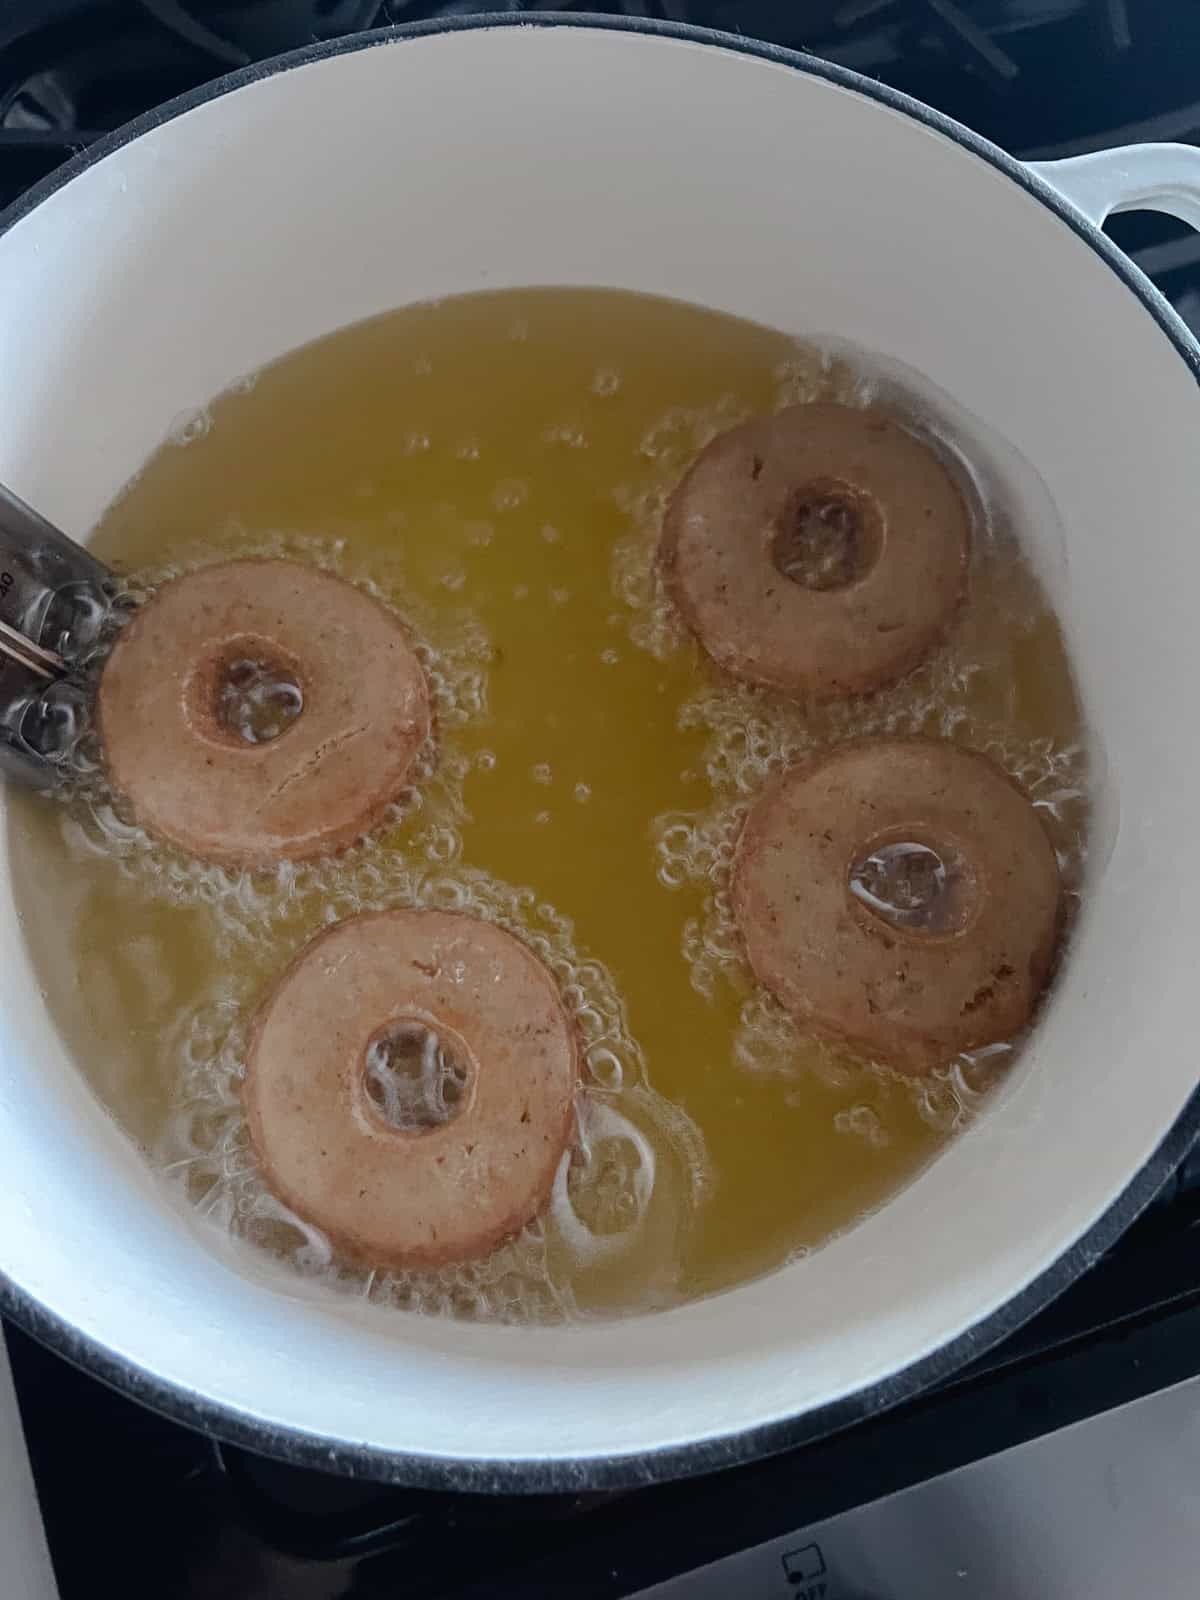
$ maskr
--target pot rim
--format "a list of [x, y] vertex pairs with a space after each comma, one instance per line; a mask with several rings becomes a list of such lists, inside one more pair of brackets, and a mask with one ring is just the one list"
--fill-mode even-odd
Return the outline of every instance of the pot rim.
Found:
[[[0, 1314], [61, 1356], [128, 1397], [195, 1431], [295, 1465], [410, 1488], [491, 1493], [544, 1493], [635, 1488], [719, 1470], [810, 1443], [913, 1398], [1000, 1343], [1055, 1299], [1103, 1255], [1153, 1199], [1200, 1136], [1200, 1086], [1146, 1162], [1092, 1227], [1017, 1295], [929, 1355], [882, 1380], [822, 1406], [770, 1423], [652, 1452], [544, 1460], [444, 1457], [390, 1450], [269, 1423], [157, 1378], [48, 1310], [0, 1270]], [[277, 74], [333, 56], [439, 34], [518, 27], [569, 28], [631, 33], [711, 46], [774, 63], [870, 98], [940, 133], [1010, 179], [1059, 218], [1104, 261], [1144, 306], [1200, 384], [1200, 343], [1153, 284], [1111, 240], [1029, 167], [963, 125], [902, 92], [835, 64], [781, 46], [683, 23], [594, 13], [471, 13], [388, 27], [315, 43], [233, 71], [163, 104], [98, 140], [38, 182], [0, 214], [0, 237], [69, 182], [125, 145], [196, 107]]]

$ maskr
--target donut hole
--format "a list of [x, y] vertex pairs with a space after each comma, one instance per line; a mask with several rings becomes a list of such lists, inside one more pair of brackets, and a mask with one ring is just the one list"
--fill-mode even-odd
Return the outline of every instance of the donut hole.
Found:
[[962, 932], [972, 919], [976, 901], [975, 878], [965, 857], [957, 847], [943, 840], [935, 845], [913, 839], [893, 837], [876, 843], [852, 862], [847, 882], [851, 894], [870, 914], [896, 930], [928, 936], [951, 935]]
[[279, 739], [295, 724], [305, 708], [305, 687], [299, 663], [291, 653], [269, 639], [254, 635], [241, 634], [224, 640], [192, 664], [186, 678], [183, 697], [185, 718], [193, 734], [208, 742], [230, 750], [248, 751]]
[[405, 1017], [394, 1020], [372, 1038], [366, 1052], [363, 1074], [365, 1094], [373, 1114], [390, 1130], [421, 1134], [449, 1124], [467, 1108], [473, 1076], [473, 1059], [463, 1039], [451, 1029], [423, 1018]]
[[298, 678], [288, 665], [269, 655], [258, 653], [237, 655], [223, 664], [216, 686], [215, 720], [222, 731], [232, 739], [251, 745], [266, 743], [280, 736], [303, 711], [304, 695]]
[[862, 580], [875, 564], [882, 550], [883, 521], [878, 506], [869, 496], [844, 481], [830, 478], [811, 481], [791, 493], [775, 523], [771, 546], [772, 562], [780, 575], [806, 589], [820, 592], [844, 589]]

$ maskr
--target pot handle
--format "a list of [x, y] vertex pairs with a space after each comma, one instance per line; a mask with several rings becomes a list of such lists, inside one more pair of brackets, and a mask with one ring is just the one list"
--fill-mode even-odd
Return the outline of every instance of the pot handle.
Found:
[[1200, 148], [1178, 143], [1146, 143], [1099, 151], [1050, 162], [1029, 162], [1027, 168], [1099, 228], [1112, 213], [1146, 209], [1172, 214], [1200, 232]]

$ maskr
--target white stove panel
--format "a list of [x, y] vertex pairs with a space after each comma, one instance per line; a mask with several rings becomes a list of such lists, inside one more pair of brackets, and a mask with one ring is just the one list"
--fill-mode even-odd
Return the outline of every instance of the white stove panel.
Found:
[[642, 1592], [640, 1600], [1196, 1600], [1200, 1593], [1200, 1382], [1198, 1378], [822, 1522]]

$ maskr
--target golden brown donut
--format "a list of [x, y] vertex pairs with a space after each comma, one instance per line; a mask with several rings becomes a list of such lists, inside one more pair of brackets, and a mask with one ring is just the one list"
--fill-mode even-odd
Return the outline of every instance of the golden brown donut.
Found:
[[801, 1026], [908, 1072], [922, 1072], [966, 1050], [1011, 1037], [1026, 1023], [1050, 972], [1059, 925], [1060, 880], [1055, 854], [1033, 807], [1008, 776], [983, 755], [933, 740], [879, 738], [852, 742], [790, 769], [769, 784], [747, 817], [734, 861], [734, 909], [752, 969]]
[[659, 551], [660, 569], [677, 608], [712, 660], [736, 676], [800, 697], [822, 700], [869, 692], [899, 679], [924, 659], [943, 637], [964, 592], [970, 519], [962, 494], [933, 449], [879, 410], [813, 402], [752, 419], [710, 442], [675, 490], [667, 510]]
[[[495, 925], [461, 913], [403, 910], [358, 915], [325, 931], [306, 945], [266, 999], [253, 1024], [244, 1090], [250, 1134], [267, 1182], [280, 1199], [350, 1254], [372, 1265], [433, 1265], [482, 1255], [529, 1222], [544, 1205], [570, 1135], [578, 1070], [576, 1029], [547, 970], [520, 940]], [[422, 1072], [406, 1080], [387, 1072], [382, 1050], [397, 1041]]]
[[[98, 703], [99, 730], [112, 783], [129, 799], [138, 821], [190, 853], [231, 865], [260, 865], [282, 858], [304, 859], [347, 846], [371, 827], [405, 784], [413, 758], [430, 731], [427, 683], [400, 619], [380, 602], [334, 575], [289, 561], [253, 559], [211, 565], [167, 583], [135, 614], [119, 636], [102, 673]], [[276, 735], [251, 743], [229, 718], [240, 687], [262, 678], [298, 684], [303, 709]]]

